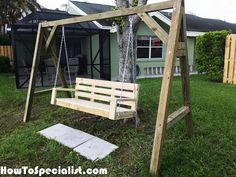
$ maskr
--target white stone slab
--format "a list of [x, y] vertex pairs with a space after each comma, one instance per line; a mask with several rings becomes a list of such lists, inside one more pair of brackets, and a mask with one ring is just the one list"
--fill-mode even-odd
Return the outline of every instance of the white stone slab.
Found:
[[91, 135], [87, 133], [72, 128], [62, 124], [57, 124], [53, 126], [52, 126], [41, 131], [39, 133], [49, 139], [53, 139], [62, 144], [68, 147], [73, 149], [81, 155], [92, 161], [96, 161], [104, 158], [116, 149], [119, 147], [99, 138]]
[[70, 127], [66, 126], [62, 124], [57, 124], [53, 126], [38, 132], [49, 139], [53, 139], [62, 144], [70, 148], [74, 148], [85, 142], [94, 137], [94, 136], [91, 135], [86, 133], [79, 130], [74, 129]]
[[57, 124], [40, 131], [39, 133], [49, 139], [55, 139], [55, 138], [60, 136], [66, 133], [71, 130], [71, 128], [65, 125], [61, 124]]
[[78, 152], [80, 154], [90, 160], [95, 161], [99, 160], [104, 158], [116, 149], [119, 147], [117, 146], [99, 138], [95, 137], [75, 148], [74, 147], [74, 151]]
[[89, 134], [85, 133], [81, 131], [71, 130], [71, 131], [61, 136], [55, 138], [55, 140], [64, 145], [70, 148], [74, 148], [84, 143], [92, 138], [93, 138], [93, 136]]

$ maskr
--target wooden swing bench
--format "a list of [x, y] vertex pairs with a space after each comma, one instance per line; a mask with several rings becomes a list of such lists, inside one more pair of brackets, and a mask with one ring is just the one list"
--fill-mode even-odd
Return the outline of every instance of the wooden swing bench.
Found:
[[[75, 110], [84, 112], [104, 117], [114, 120], [124, 119], [129, 118], [137, 118], [137, 112], [138, 94], [139, 86], [138, 84], [107, 81], [91, 79], [80, 78], [76, 78], [76, 84], [75, 89], [65, 88], [53, 88], [51, 100], [51, 104], [68, 108]], [[57, 91], [70, 91], [74, 92], [74, 98], [57, 98]]]

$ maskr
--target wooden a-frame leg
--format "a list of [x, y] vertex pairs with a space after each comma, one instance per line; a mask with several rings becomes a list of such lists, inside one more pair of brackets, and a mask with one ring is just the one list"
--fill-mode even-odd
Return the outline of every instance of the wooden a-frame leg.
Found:
[[191, 136], [193, 133], [193, 131], [192, 117], [191, 104], [190, 92], [189, 75], [189, 71], [186, 69], [188, 65], [187, 59], [188, 61], [187, 57], [182, 57], [180, 61], [181, 72], [182, 86], [183, 94], [183, 98], [184, 106], [188, 106], [190, 108], [190, 112], [187, 114], [185, 118], [186, 122], [186, 126], [188, 135]]
[[182, 1], [184, 0], [176, 0], [174, 4], [172, 17], [170, 30], [169, 35], [167, 50], [165, 62], [165, 68], [163, 77], [160, 97], [158, 111], [157, 115], [157, 119], [154, 138], [152, 154], [150, 168], [150, 172], [152, 175], [156, 175], [159, 168], [163, 145], [166, 132], [169, 106], [169, 102], [171, 94], [172, 78], [173, 80], [174, 71], [174, 67], [176, 60], [176, 55], [177, 47], [179, 39], [180, 31], [180, 26], [182, 18], [183, 12]]
[[33, 101], [33, 96], [35, 88], [37, 73], [40, 60], [40, 55], [42, 47], [43, 37], [43, 31], [41, 23], [38, 26], [38, 30], [36, 40], [34, 54], [33, 59], [31, 72], [29, 84], [28, 89], [28, 91], [26, 103], [24, 117], [23, 121], [26, 122], [30, 118]]
[[183, 101], [184, 106], [188, 106], [190, 111], [186, 116], [185, 118], [186, 122], [186, 126], [188, 135], [191, 136], [193, 133], [192, 115], [191, 106], [191, 99], [190, 90], [189, 71], [189, 66], [188, 51], [187, 44], [186, 25], [186, 18], [185, 14], [183, 14], [182, 27], [180, 37], [183, 42], [185, 42], [185, 56], [181, 57], [180, 58], [181, 77], [182, 81], [182, 85]]

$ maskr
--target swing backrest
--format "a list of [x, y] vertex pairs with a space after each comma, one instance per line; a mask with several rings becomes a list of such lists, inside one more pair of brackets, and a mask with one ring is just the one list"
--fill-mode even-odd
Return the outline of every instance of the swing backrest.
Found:
[[[80, 78], [76, 78], [76, 85], [75, 98], [80, 99], [89, 100], [94, 102], [98, 102], [106, 104], [110, 104], [112, 99], [117, 98], [125, 98], [136, 99], [136, 103], [138, 100], [138, 96], [139, 86], [138, 84], [130, 83], [126, 83], [109, 81], [90, 79]], [[130, 101], [126, 101], [128, 102], [122, 102], [122, 107], [135, 107], [134, 102]]]

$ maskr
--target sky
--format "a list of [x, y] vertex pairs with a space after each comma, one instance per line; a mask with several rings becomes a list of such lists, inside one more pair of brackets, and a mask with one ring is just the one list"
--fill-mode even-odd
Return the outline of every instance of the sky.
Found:
[[[188, 13], [196, 15], [201, 17], [208, 18], [218, 19], [233, 23], [236, 23], [236, 8], [235, 10], [236, 5], [236, 1], [234, 0], [185, 0], [186, 6], [186, 13]], [[53, 9], [61, 7], [62, 4], [66, 4], [69, 0], [37, 0], [41, 5], [47, 8]], [[79, 0], [79, 1], [95, 3], [103, 4], [104, 3], [111, 5], [114, 5], [114, 0], [111, 0], [104, 2], [104, 0]], [[164, 1], [162, 0], [148, 0], [148, 3], [152, 3]]]

